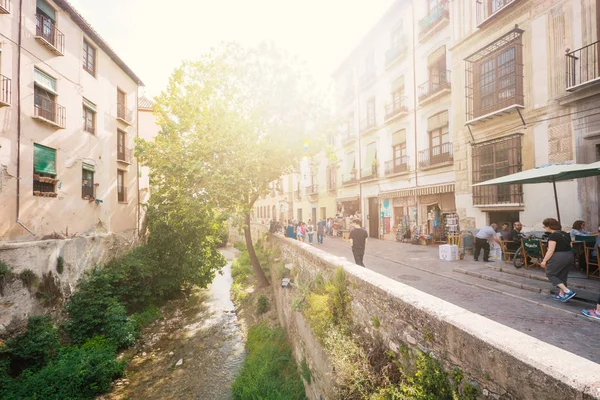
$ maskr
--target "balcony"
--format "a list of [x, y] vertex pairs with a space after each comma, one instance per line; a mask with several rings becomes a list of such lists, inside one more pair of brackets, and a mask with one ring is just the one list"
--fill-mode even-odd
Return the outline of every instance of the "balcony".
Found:
[[348, 186], [356, 184], [358, 182], [356, 170], [352, 170], [349, 175], [342, 175], [342, 182], [343, 186]]
[[573, 51], [567, 51], [566, 56], [566, 90], [572, 92], [585, 87], [600, 83], [600, 40]]
[[482, 207], [491, 206], [524, 205], [522, 184], [508, 184], [506, 185], [474, 186], [473, 189], [473, 205]]
[[375, 179], [379, 178], [378, 167], [374, 165], [373, 166], [364, 168], [362, 169], [361, 180], [362, 181], [374, 179]]
[[66, 127], [66, 108], [49, 99], [46, 98], [40, 95], [34, 95], [34, 118], [53, 126], [63, 129]]
[[409, 156], [404, 156], [397, 160], [391, 160], [385, 162], [385, 175], [387, 176], [405, 173], [409, 172]]
[[385, 68], [388, 68], [395, 64], [399, 60], [403, 59], [406, 54], [407, 50], [407, 46], [403, 44], [390, 48], [386, 51], [385, 56]]
[[397, 117], [403, 116], [408, 114], [408, 109], [406, 106], [406, 97], [400, 97], [393, 99], [392, 103], [390, 103], [385, 105], [385, 122], [388, 122]]
[[507, 6], [512, 3], [516, 3], [516, 0], [477, 0], [476, 3], [477, 11], [476, 9], [477, 17], [477, 26], [479, 27], [485, 22], [493, 16], [500, 12]]
[[118, 187], [118, 202], [121, 203], [125, 203], [128, 201], [127, 198], [127, 188], [125, 187]]
[[318, 195], [318, 186], [319, 185], [316, 184], [312, 185], [306, 186], [306, 194], [309, 196], [314, 196]]
[[126, 148], [124, 149], [118, 149], [117, 152], [117, 161], [123, 163], [128, 164], [132, 164], [133, 158], [133, 149]]
[[419, 151], [418, 156], [419, 156], [418, 161], [419, 168], [426, 169], [432, 167], [439, 167], [451, 164], [453, 164], [453, 148], [452, 143], [443, 143], [443, 144], [431, 147], [431, 148]]
[[361, 75], [360, 80], [360, 86], [363, 87], [369, 86], [375, 82], [375, 71], [371, 70], [367, 71], [366, 71]]
[[451, 72], [447, 70], [445, 71], [441, 71], [437, 74], [431, 75], [429, 80], [418, 86], [418, 96], [420, 105], [425, 104], [446, 94], [449, 94], [451, 90]]
[[426, 17], [419, 21], [418, 25], [419, 33], [418, 37], [420, 42], [424, 42], [434, 34], [447, 25], [449, 21], [449, 0], [443, 0], [432, 10], [430, 12]]
[[59, 56], [63, 56], [64, 54], [65, 38], [63, 33], [57, 29], [53, 20], [42, 14], [36, 14], [36, 39], [49, 48], [49, 50]]
[[118, 106], [117, 109], [117, 119], [128, 125], [132, 125], [133, 117], [133, 111], [123, 106]]
[[0, 0], [0, 14], [10, 14], [11, 12], [11, 1], [9, 0]]
[[360, 135], [366, 134], [375, 130], [376, 128], [376, 123], [375, 118], [371, 118], [371, 119], [367, 118], [366, 120], [361, 121], [360, 126]]
[[2, 75], [0, 75], [0, 107], [9, 106], [10, 106], [11, 102], [12, 95], [11, 86], [11, 80], [8, 78]]

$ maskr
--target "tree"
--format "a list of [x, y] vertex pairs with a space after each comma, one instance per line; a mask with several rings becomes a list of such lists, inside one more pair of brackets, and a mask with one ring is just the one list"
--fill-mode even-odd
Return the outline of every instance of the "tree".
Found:
[[250, 227], [250, 216], [255, 202], [260, 196], [268, 193], [270, 183], [295, 170], [303, 157], [310, 157], [319, 147], [323, 138], [332, 127], [329, 115], [321, 104], [322, 100], [314, 90], [315, 85], [305, 73], [306, 68], [294, 58], [268, 44], [249, 49], [229, 44], [212, 50], [198, 62], [185, 62], [172, 74], [167, 89], [157, 98], [156, 111], [161, 130], [154, 143], [140, 142], [139, 148], [145, 164], [150, 166], [152, 183], [211, 205], [217, 209], [229, 211], [243, 229], [254, 272], [260, 286], [267, 286], [268, 282], [253, 248]]

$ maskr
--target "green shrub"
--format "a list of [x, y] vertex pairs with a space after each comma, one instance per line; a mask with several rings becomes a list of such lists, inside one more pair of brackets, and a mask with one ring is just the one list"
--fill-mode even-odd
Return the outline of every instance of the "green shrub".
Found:
[[268, 309], [268, 300], [266, 296], [262, 295], [258, 298], [257, 303], [257, 313], [260, 315], [264, 314]]
[[233, 245], [234, 248], [241, 252], [247, 250], [246, 244], [244, 242], [240, 241], [236, 241]]
[[287, 400], [306, 399], [304, 386], [298, 373], [296, 364], [292, 357], [290, 345], [286, 341], [285, 331], [279, 327], [271, 328], [264, 324], [260, 324], [250, 328], [246, 345], [247, 355], [242, 369], [233, 384], [233, 399], [238, 400], [256, 399], [267, 400]]
[[42, 304], [47, 306], [56, 305], [62, 298], [62, 292], [60, 286], [60, 282], [56, 281], [51, 271], [47, 272], [49, 273], [43, 275], [42, 278], [37, 287], [36, 296]]
[[243, 252], [240, 256], [233, 261], [231, 267], [231, 274], [234, 282], [242, 283], [246, 281], [247, 277], [253, 273], [252, 267], [250, 261], [250, 259], [247, 252]]
[[39, 277], [30, 269], [26, 269], [17, 275], [18, 279], [20, 279], [25, 287], [29, 289], [32, 289], [34, 285], [36, 285], [39, 281]]
[[241, 283], [237, 282], [233, 282], [231, 288], [231, 296], [233, 301], [237, 304], [241, 303], [246, 297], [247, 297], [248, 293]]
[[64, 270], [64, 259], [62, 255], [59, 255], [57, 259], [57, 261], [56, 270], [58, 274], [62, 274]]
[[28, 368], [36, 370], [47, 364], [56, 354], [60, 347], [58, 332], [57, 328], [53, 325], [50, 316], [31, 316], [28, 321], [27, 331], [20, 335], [11, 338], [6, 341], [5, 352], [10, 356], [11, 362], [11, 372], [15, 375]]
[[51, 362], [39, 371], [26, 370], [15, 382], [10, 393], [2, 397], [8, 400], [25, 399], [92, 399], [98, 394], [108, 390], [113, 379], [120, 377], [127, 363], [116, 361], [116, 349], [107, 342], [100, 342], [95, 338], [91, 344], [85, 344], [80, 347], [65, 347], [60, 352]]
[[4, 287], [13, 276], [12, 270], [8, 265], [1, 261], [0, 262], [0, 295], [4, 296]]
[[135, 323], [135, 324], [138, 329], [146, 326], [162, 317], [162, 314], [159, 308], [155, 306], [153, 306], [143, 311], [135, 314], [131, 317]]
[[310, 384], [312, 379], [312, 375], [309, 367], [305, 359], [303, 359], [300, 366], [300, 372], [302, 377], [306, 382]]

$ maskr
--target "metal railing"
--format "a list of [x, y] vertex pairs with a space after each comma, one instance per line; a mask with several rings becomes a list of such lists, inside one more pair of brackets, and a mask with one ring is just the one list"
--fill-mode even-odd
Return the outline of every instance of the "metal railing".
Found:
[[407, 172], [409, 168], [409, 156], [403, 156], [396, 160], [385, 161], [385, 175], [390, 175], [398, 173]]
[[386, 120], [390, 118], [403, 112], [407, 112], [409, 110], [406, 106], [406, 97], [393, 98], [391, 103], [385, 105], [385, 116]]
[[117, 109], [117, 118], [118, 118], [125, 121], [125, 122], [130, 123], [133, 119], [133, 115], [132, 110], [129, 109], [124, 106], [118, 106]]
[[473, 188], [473, 203], [475, 206], [486, 205], [511, 204], [523, 204], [523, 190], [521, 184], [509, 184], [505, 185], [475, 186]]
[[443, 143], [440, 145], [432, 146], [432, 147], [418, 152], [418, 163], [419, 167], [424, 168], [444, 163], [453, 161], [453, 148], [452, 143]]
[[119, 161], [131, 164], [132, 163], [133, 155], [133, 149], [125, 148], [123, 149], [117, 149], [117, 161]]
[[37, 13], [36, 16], [36, 36], [42, 38], [61, 54], [64, 54], [65, 38], [63, 33], [57, 29], [53, 20], [43, 14]]
[[34, 116], [54, 123], [60, 127], [65, 129], [66, 115], [66, 109], [62, 106], [51, 100], [39, 94], [34, 96]]
[[507, 5], [515, 1], [516, 0], [477, 0], [476, 3], [477, 11], [476, 9], [477, 17], [477, 25], [479, 25], [487, 19], [493, 15], [497, 13]]
[[451, 72], [448, 70], [444, 71], [441, 71], [437, 74], [430, 76], [430, 80], [425, 82], [418, 86], [418, 97], [420, 101], [421, 101], [439, 92], [444, 89], [447, 89], [451, 87]]
[[385, 56], [385, 66], [387, 67], [392, 64], [395, 60], [402, 56], [406, 54], [407, 46], [402, 44], [390, 48], [386, 51]]
[[0, 0], [0, 14], [10, 14], [11, 10], [11, 0]]
[[306, 186], [306, 191], [307, 195], [314, 195], [318, 194], [318, 186], [319, 185], [316, 184], [312, 185]]
[[423, 37], [430, 32], [430, 31], [438, 22], [444, 18], [449, 18], [449, 4], [448, 0], [443, 0], [424, 18], [418, 22], [419, 30], [419, 38], [421, 41]]
[[118, 202], [127, 202], [127, 188], [123, 186], [119, 187], [117, 187], [118, 195]]
[[11, 103], [12, 94], [11, 87], [11, 79], [2, 75], [0, 75], [0, 103], [2, 103], [10, 105]]
[[579, 49], [571, 51], [567, 48], [566, 59], [566, 90], [575, 90], [576, 87], [596, 80], [600, 80], [600, 40], [587, 45]]
[[372, 118], [368, 118], [360, 122], [360, 134], [363, 134], [376, 127], [376, 121], [374, 117]]

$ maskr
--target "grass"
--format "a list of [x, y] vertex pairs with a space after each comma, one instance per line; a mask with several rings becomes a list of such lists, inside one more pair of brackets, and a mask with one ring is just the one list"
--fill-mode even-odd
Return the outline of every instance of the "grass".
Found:
[[306, 400], [305, 390], [295, 362], [292, 356], [291, 348], [286, 339], [286, 333], [282, 328], [278, 327], [271, 328], [265, 324], [259, 324], [250, 328], [246, 345], [247, 357], [240, 373], [233, 384], [233, 399], [238, 400], [258, 399], [267, 400]]

